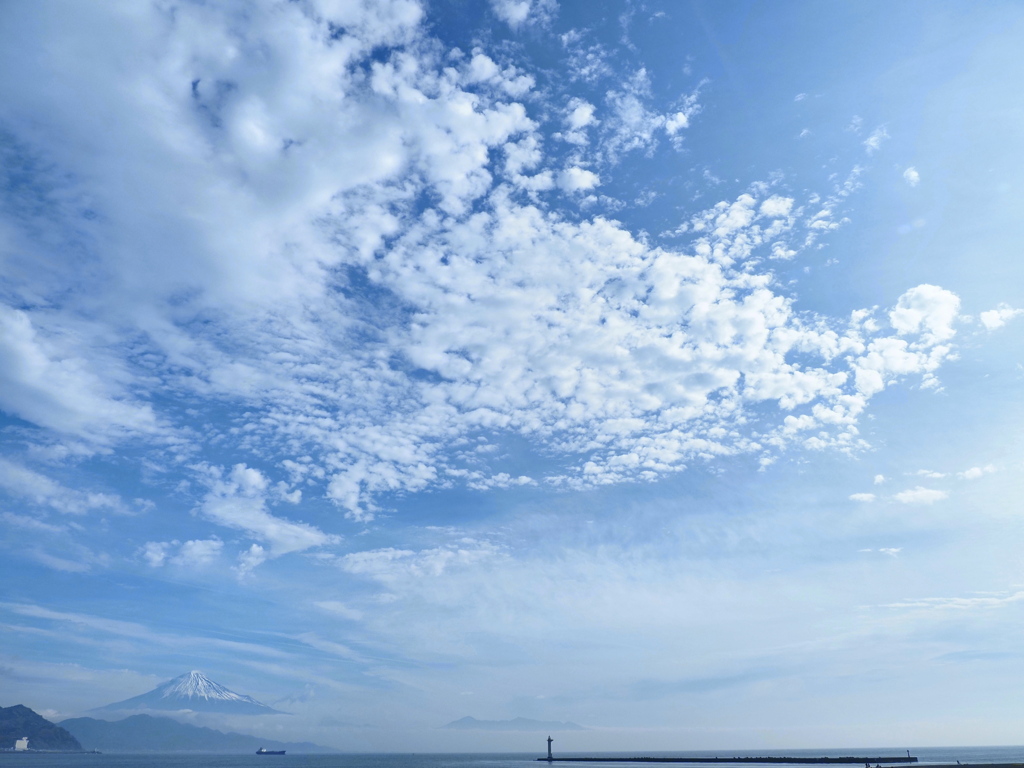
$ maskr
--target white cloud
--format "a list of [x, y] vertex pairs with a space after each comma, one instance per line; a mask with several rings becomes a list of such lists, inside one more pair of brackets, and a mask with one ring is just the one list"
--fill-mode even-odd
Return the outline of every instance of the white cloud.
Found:
[[875, 494], [869, 493], [856, 493], [849, 496], [850, 500], [867, 503], [875, 501], [876, 497]]
[[925, 333], [931, 343], [946, 341], [956, 334], [953, 325], [959, 311], [960, 301], [956, 295], [937, 286], [925, 284], [909, 290], [901, 296], [896, 307], [889, 314], [891, 324], [902, 335], [913, 333]]
[[835, 231], [849, 222], [848, 218], [839, 214], [844, 201], [861, 187], [860, 177], [865, 169], [855, 165], [843, 181], [835, 183], [831, 194], [823, 198], [816, 193], [810, 196], [806, 205], [808, 213], [801, 222], [806, 231], [802, 246], [808, 248], [819, 243], [820, 238], [826, 233]]
[[[176, 540], [168, 542], [147, 542], [138, 552], [150, 567], [157, 568], [169, 564], [191, 569], [204, 566], [218, 559], [223, 548], [223, 541], [214, 538], [203, 540], [190, 540], [183, 543]], [[177, 554], [170, 554], [177, 548]]]
[[571, 166], [560, 173], [558, 179], [558, 185], [564, 190], [571, 193], [590, 190], [601, 184], [599, 176], [591, 171], [575, 166]]
[[594, 105], [581, 98], [575, 97], [569, 101], [567, 110], [566, 123], [569, 129], [575, 131], [599, 123], [594, 115], [595, 111]]
[[[201, 477], [209, 489], [198, 509], [205, 518], [225, 527], [245, 532], [269, 545], [268, 551], [255, 544], [242, 557], [242, 570], [250, 570], [268, 558], [335, 543], [339, 540], [337, 536], [325, 534], [314, 526], [274, 516], [267, 510], [269, 482], [262, 473], [243, 464], [236, 464], [226, 476], [220, 467], [200, 466]], [[195, 545], [187, 556], [194, 557], [209, 556], [212, 550], [219, 552], [219, 546], [214, 546], [209, 542], [187, 542]], [[180, 557], [186, 557], [184, 544]]]
[[863, 144], [868, 155], [873, 154], [880, 149], [883, 142], [889, 138], [889, 134], [884, 126], [878, 126], [868, 137]]
[[140, 554], [150, 567], [156, 568], [162, 566], [166, 563], [168, 556], [168, 550], [179, 542], [175, 541], [173, 542], [147, 542], [140, 551]]
[[874, 477], [873, 482], [876, 486], [883, 483], [886, 482], [885, 476], [881, 474], [876, 474]]
[[559, 8], [556, 0], [490, 0], [491, 7], [496, 16], [514, 29], [525, 25], [536, 24], [547, 25]]
[[895, 558], [902, 551], [901, 547], [894, 548], [890, 547], [891, 548], [880, 548], [879, 552], [890, 556]]
[[917, 487], [900, 492], [894, 495], [895, 500], [905, 504], [922, 504], [929, 505], [948, 498], [949, 494], [945, 491], [925, 488], [918, 485]]
[[903, 173], [903, 178], [910, 186], [915, 187], [920, 183], [920, 173], [913, 167], [908, 167]]
[[269, 555], [263, 547], [254, 543], [249, 549], [239, 554], [237, 569], [241, 577], [247, 575], [268, 560]]
[[218, 539], [207, 539], [205, 540], [190, 540], [183, 543], [177, 555], [170, 560], [173, 564], [188, 568], [199, 567], [218, 559], [224, 543]]
[[600, 152], [602, 159], [615, 164], [626, 153], [641, 150], [649, 153], [657, 144], [659, 135], [663, 133], [678, 150], [682, 145], [680, 132], [689, 126], [691, 121], [700, 111], [698, 100], [699, 89], [680, 98], [676, 108], [663, 113], [649, 108], [650, 94], [650, 80], [646, 69], [641, 68], [617, 88], [607, 91], [606, 100], [608, 116], [604, 119]]
[[[616, 220], [555, 209], [540, 193], [554, 187], [586, 194], [625, 153], [651, 150], [660, 139], [678, 140], [699, 109], [696, 91], [655, 110], [645, 69], [609, 89], [600, 109], [570, 101], [567, 128], [591, 133], [579, 160], [548, 157], [525, 74], [481, 48], [456, 57], [429, 37], [419, 4], [396, 1], [366, 4], [275, 4], [238, 11], [232, 6], [185, 4], [168, 17], [148, 6], [129, 16], [102, 4], [77, 4], [66, 15], [28, 9], [50, 40], [79, 40], [83, 49], [56, 48], [39, 80], [5, 81], [11, 128], [54, 175], [62, 200], [89, 200], [91, 219], [71, 204], [51, 221], [7, 221], [17, 231], [46, 230], [52, 237], [26, 247], [16, 305], [53, 309], [5, 310], [7, 398], [0, 406], [50, 430], [114, 439], [158, 433], [193, 464], [197, 441], [214, 441], [249, 455], [285, 454], [308, 496], [322, 491], [356, 522], [370, 519], [380, 494], [413, 492], [458, 481], [483, 488], [542, 482], [568, 488], [654, 478], [682, 470], [689, 461], [745, 452], [765, 459], [788, 448], [855, 450], [864, 445], [856, 427], [871, 397], [904, 376], [932, 376], [950, 355], [958, 299], [935, 285], [904, 292], [890, 316], [898, 335], [890, 335], [867, 313], [855, 322], [804, 312], [755, 257], [792, 258], [794, 228], [805, 230], [805, 246], [842, 223], [842, 201], [857, 187], [858, 168], [812, 211], [761, 183], [690, 218], [688, 240], [673, 248], [655, 246]], [[201, 468], [206, 490], [196, 513], [255, 539], [241, 565], [333, 543], [330, 533], [271, 513], [272, 503], [300, 501], [300, 488], [276, 483], [241, 463], [232, 470]], [[552, 458], [545, 478], [503, 465], [501, 455], [463, 457], [456, 443], [480, 432], [523, 437]], [[167, 429], [145, 401], [147, 392], [173, 392], [175, 402], [226, 404], [237, 423], [198, 437], [190, 417]], [[598, 79], [608, 66], [602, 51], [575, 32], [563, 36], [564, 48]], [[0, 66], [14, 72], [40, 45], [0, 31]], [[549, 5], [512, 3], [495, 8], [521, 25]], [[124, 85], [123, 60], [146, 61]], [[77, 256], [81, 236], [88, 240], [89, 261]], [[79, 31], [108, 29], [102, 41]]]
[[1013, 308], [1006, 304], [1000, 304], [996, 309], [980, 312], [979, 318], [986, 329], [990, 331], [995, 330], [1002, 327], [1010, 320], [1024, 313], [1024, 310]]
[[568, 103], [564, 120], [567, 130], [561, 135], [564, 140], [570, 143], [580, 145], [586, 145], [589, 141], [586, 129], [601, 122], [595, 118], [595, 106], [582, 98], [574, 97]]
[[962, 479], [971, 480], [977, 479], [987, 474], [997, 471], [994, 465], [988, 465], [984, 467], [973, 467], [957, 474], [958, 477]]
[[682, 110], [674, 113], [669, 113], [665, 115], [664, 129], [667, 135], [671, 137], [676, 136], [679, 131], [690, 126], [690, 118], [691, 112], [686, 110]]
[[351, 553], [341, 558], [340, 565], [343, 570], [351, 574], [366, 577], [390, 586], [407, 585], [410, 579], [437, 578], [450, 571], [476, 567], [485, 562], [504, 558], [501, 548], [489, 542], [463, 538], [458, 542], [419, 551], [388, 548]]
[[792, 198], [783, 197], [778, 195], [773, 195], [762, 202], [759, 209], [762, 216], [773, 218], [789, 216], [792, 210], [794, 201]]
[[514, 66], [501, 67], [480, 48], [475, 48], [469, 61], [465, 66], [463, 82], [468, 85], [486, 83], [500, 89], [509, 96], [517, 98], [526, 95], [536, 83], [532, 77], [521, 72]]
[[581, 81], [592, 83], [610, 75], [614, 72], [608, 61], [610, 54], [600, 43], [584, 44], [586, 33], [577, 29], [573, 29], [559, 36], [560, 41], [568, 56], [565, 68], [571, 81]]

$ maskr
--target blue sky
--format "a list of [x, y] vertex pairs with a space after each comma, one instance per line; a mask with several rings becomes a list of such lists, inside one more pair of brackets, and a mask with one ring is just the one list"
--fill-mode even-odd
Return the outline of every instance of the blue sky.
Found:
[[537, 734], [438, 731], [456, 718], [572, 720], [590, 730], [560, 736], [563, 749], [671, 749], [1017, 743], [1022, 605], [1020, 478], [1022, 466], [1022, 98], [1024, 10], [1017, 3], [581, 3], [534, 0], [167, 2], [59, 5], [12, 1], [0, 9], [0, 600], [2, 704], [24, 703], [57, 718], [130, 697], [191, 669], [295, 715], [212, 723], [361, 750], [541, 749]]

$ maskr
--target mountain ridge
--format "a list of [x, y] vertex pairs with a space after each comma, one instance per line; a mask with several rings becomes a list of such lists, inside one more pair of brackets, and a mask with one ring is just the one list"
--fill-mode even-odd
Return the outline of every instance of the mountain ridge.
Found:
[[46, 719], [28, 707], [19, 704], [9, 707], [0, 707], [0, 749], [13, 749], [18, 738], [29, 737], [29, 749], [36, 750], [78, 752], [84, 751], [82, 746], [76, 738], [64, 728]]
[[225, 714], [289, 714], [275, 709], [247, 695], [237, 693], [213, 681], [196, 669], [163, 683], [146, 693], [124, 700], [93, 709], [92, 712], [102, 712], [132, 710], [190, 711]]
[[261, 747], [298, 753], [334, 753], [338, 750], [307, 742], [281, 742], [233, 732], [224, 732], [210, 728], [181, 723], [168, 717], [138, 714], [116, 721], [109, 721], [86, 717], [72, 718], [61, 721], [61, 725], [77, 738], [87, 749], [105, 752], [190, 752], [245, 753], [252, 752]]

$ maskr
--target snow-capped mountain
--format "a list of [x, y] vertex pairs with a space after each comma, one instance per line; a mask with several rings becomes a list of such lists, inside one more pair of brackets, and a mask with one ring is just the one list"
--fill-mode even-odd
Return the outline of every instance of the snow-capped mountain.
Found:
[[94, 711], [129, 710], [186, 710], [227, 714], [277, 714], [281, 713], [249, 696], [237, 693], [211, 680], [198, 671], [192, 671], [164, 683], [147, 693], [99, 708]]

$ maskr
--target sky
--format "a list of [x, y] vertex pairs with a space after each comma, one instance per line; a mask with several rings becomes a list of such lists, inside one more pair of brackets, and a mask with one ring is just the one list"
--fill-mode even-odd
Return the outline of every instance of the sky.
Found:
[[1020, 743], [1024, 573], [1021, 495], [1024, 358], [1024, 144], [1024, 7], [1015, 2], [578, 2], [567, 0], [111, 0], [101, 3], [7, 1], [0, 17], [0, 705], [25, 704], [56, 720], [132, 696], [191, 669], [291, 714], [194, 722], [358, 751], [539, 751], [546, 733], [449, 731], [440, 726], [462, 717], [575, 721], [587, 730], [556, 734], [556, 749], [743, 749]]

